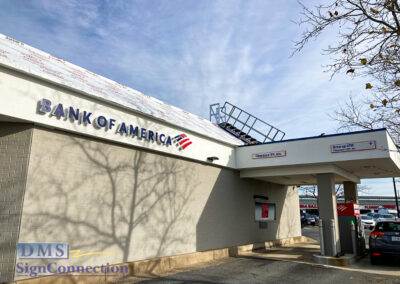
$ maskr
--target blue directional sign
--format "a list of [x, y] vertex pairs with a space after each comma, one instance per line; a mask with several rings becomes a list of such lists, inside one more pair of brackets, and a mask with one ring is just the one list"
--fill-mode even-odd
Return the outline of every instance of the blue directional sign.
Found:
[[355, 142], [340, 144], [334, 144], [330, 146], [331, 152], [332, 153], [352, 152], [355, 151], [374, 150], [376, 149], [376, 141], [372, 140], [373, 141], [367, 141]]

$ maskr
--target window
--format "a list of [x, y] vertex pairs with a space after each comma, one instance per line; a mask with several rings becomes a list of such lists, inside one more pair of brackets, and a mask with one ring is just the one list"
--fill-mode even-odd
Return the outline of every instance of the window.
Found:
[[361, 215], [362, 220], [372, 220], [372, 217], [371, 216], [367, 216], [363, 215], [362, 217]]
[[394, 216], [390, 214], [385, 214], [381, 217], [386, 218], [394, 218]]
[[381, 222], [383, 223], [378, 223], [376, 230], [386, 232], [400, 232], [400, 222]]

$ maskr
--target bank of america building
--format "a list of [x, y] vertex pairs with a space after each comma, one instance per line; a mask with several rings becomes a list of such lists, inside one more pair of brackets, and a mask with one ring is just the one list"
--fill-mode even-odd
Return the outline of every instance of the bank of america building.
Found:
[[[66, 265], [117, 265], [150, 259], [168, 260], [169, 267], [181, 256], [208, 257], [215, 258], [218, 253], [229, 255], [228, 248], [280, 240], [294, 240], [301, 237], [299, 209], [298, 184], [314, 184], [316, 175], [328, 172], [328, 177], [337, 183], [349, 181], [356, 184], [360, 177], [383, 177], [398, 174], [398, 156], [375, 150], [380, 147], [393, 148], [393, 143], [385, 130], [319, 139], [266, 144], [244, 147], [246, 143], [219, 125], [45, 53], [6, 36], [0, 35], [0, 239], [0, 282], [31, 277], [15, 268], [22, 260], [25, 265], [46, 264], [48, 259], [19, 259], [17, 244], [36, 243], [59, 243], [68, 245], [70, 257], [59, 261]], [[348, 159], [368, 162], [375, 158], [381, 170], [376, 175], [350, 165]], [[361, 141], [355, 146], [368, 151], [339, 153], [329, 145], [338, 145], [344, 142]], [[320, 155], [304, 155], [308, 151], [322, 151]]]

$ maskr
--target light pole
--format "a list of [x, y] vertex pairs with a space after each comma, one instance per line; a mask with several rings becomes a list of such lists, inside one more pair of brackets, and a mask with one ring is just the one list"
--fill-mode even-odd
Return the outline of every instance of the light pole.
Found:
[[396, 183], [395, 178], [393, 176], [393, 182], [395, 197], [396, 205], [397, 215], [400, 219], [400, 217], [399, 207], [397, 194]]

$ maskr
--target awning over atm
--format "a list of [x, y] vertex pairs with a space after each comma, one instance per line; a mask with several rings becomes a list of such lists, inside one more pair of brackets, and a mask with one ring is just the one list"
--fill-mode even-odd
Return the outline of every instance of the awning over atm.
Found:
[[385, 129], [377, 129], [379, 130], [364, 131], [322, 136], [295, 139], [250, 146], [242, 146], [237, 149], [237, 167], [242, 178], [254, 178], [280, 184], [293, 185], [316, 184], [316, 175], [320, 173], [333, 173], [335, 177], [335, 182], [340, 183], [347, 181], [359, 183], [360, 179], [394, 177], [400, 176], [400, 153]]

